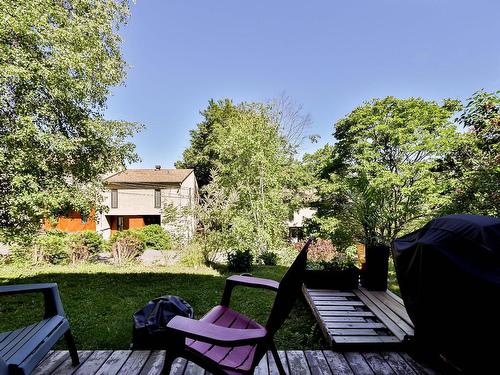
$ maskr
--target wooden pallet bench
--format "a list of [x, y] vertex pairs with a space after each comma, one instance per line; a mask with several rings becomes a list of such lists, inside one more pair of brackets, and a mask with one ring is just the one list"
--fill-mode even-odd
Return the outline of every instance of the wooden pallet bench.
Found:
[[[307, 351], [280, 351], [279, 355], [288, 375], [378, 374], [406, 374], [410, 375], [421, 374], [434, 374], [435, 372], [419, 363], [406, 353], [399, 352], [334, 352], [329, 350], [321, 351], [305, 350]], [[160, 375], [163, 364], [164, 351], [154, 351], [105, 350], [101, 351], [79, 351], [81, 363], [77, 368], [72, 367], [68, 351], [56, 351], [50, 352], [34, 371], [33, 375]], [[171, 369], [171, 375], [209, 375], [209, 373], [193, 363], [182, 359], [177, 359]], [[278, 371], [272, 356], [269, 352], [262, 360], [254, 372], [258, 375], [277, 375]]]
[[349, 291], [343, 291], [324, 289], [311, 289], [304, 286], [303, 291], [305, 298], [311, 309], [327, 341], [336, 348], [360, 345], [380, 347], [402, 348], [404, 343], [414, 334], [414, 327], [407, 313], [401, 298], [388, 291], [369, 291], [362, 288]]

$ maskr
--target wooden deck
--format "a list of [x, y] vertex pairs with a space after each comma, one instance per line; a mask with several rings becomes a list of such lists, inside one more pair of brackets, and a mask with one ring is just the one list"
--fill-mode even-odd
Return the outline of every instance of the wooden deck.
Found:
[[402, 349], [414, 333], [414, 327], [407, 313], [402, 300], [397, 296], [390, 292], [369, 291], [362, 288], [349, 291], [344, 291], [321, 289], [310, 289], [303, 287], [303, 293], [327, 341], [338, 350], [344, 347], [351, 349], [359, 346], [376, 348], [377, 350]]
[[[281, 351], [279, 354], [288, 374], [293, 375], [374, 374], [434, 374], [435, 372], [422, 366], [406, 353], [400, 352], [345, 352], [321, 351]], [[36, 375], [67, 375], [71, 374], [80, 375], [159, 375], [162, 370], [164, 351], [133, 351], [121, 350], [117, 351], [105, 350], [103, 351], [79, 351], [81, 364], [76, 368], [72, 367], [68, 351], [54, 351], [49, 353], [32, 374]], [[178, 358], [172, 368], [171, 374], [180, 375], [188, 374], [205, 375], [209, 373], [193, 363]], [[254, 374], [265, 375], [278, 375], [277, 369], [272, 356], [269, 352], [263, 359], [257, 368]]]

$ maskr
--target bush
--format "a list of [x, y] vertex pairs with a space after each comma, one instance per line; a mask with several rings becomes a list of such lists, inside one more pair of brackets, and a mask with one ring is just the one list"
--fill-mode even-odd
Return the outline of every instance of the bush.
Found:
[[[308, 253], [308, 260], [314, 262], [324, 261], [328, 262], [335, 257], [337, 253], [335, 247], [330, 240], [318, 238], [310, 245]], [[306, 242], [299, 242], [295, 244], [295, 250], [300, 251], [303, 247]]]
[[265, 251], [260, 254], [259, 258], [265, 266], [266, 265], [273, 266], [277, 265], [278, 260], [278, 256], [277, 253], [270, 251]]
[[113, 258], [116, 263], [120, 264], [134, 259], [138, 256], [144, 251], [145, 247], [143, 242], [139, 239], [133, 235], [128, 235], [124, 236], [120, 236], [115, 239], [111, 249]]
[[196, 241], [191, 241], [182, 253], [181, 258], [181, 263], [186, 266], [190, 267], [194, 267], [199, 266], [205, 263], [202, 245]]
[[159, 225], [156, 224], [152, 225], [148, 225], [140, 229], [140, 232], [142, 233], [144, 245], [148, 248], [152, 248], [158, 250], [170, 250], [172, 247], [172, 241], [171, 236]]
[[237, 250], [228, 254], [228, 267], [229, 271], [234, 272], [245, 272], [251, 270], [253, 260], [253, 256], [250, 250]]
[[53, 264], [59, 264], [66, 263], [69, 259], [69, 254], [67, 248], [67, 234], [58, 230], [50, 230], [35, 238], [32, 248], [33, 261], [37, 263], [40, 262], [47, 262]]
[[88, 260], [91, 256], [96, 255], [102, 251], [104, 247], [104, 242], [101, 236], [97, 232], [89, 231], [84, 231], [71, 234], [68, 239], [68, 252], [72, 262], [75, 263], [80, 261], [84, 261]]
[[315, 270], [344, 270], [358, 266], [358, 259], [356, 246], [351, 246], [342, 251], [337, 251], [333, 257], [327, 261], [325, 260], [308, 261], [308, 269]]

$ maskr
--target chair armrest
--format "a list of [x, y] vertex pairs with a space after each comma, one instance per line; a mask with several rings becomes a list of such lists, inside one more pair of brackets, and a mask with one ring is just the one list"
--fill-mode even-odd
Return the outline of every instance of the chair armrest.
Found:
[[44, 293], [45, 311], [44, 318], [48, 318], [57, 315], [65, 316], [57, 284], [55, 283], [43, 283], [41, 284], [30, 284], [14, 285], [0, 286], [0, 296], [5, 295], [12, 295], [39, 292]]
[[249, 276], [238, 275], [234, 275], [227, 278], [223, 295], [221, 305], [225, 306], [229, 306], [230, 299], [233, 288], [238, 285], [249, 287], [267, 289], [277, 291], [279, 286], [279, 282], [273, 280], [255, 277]]
[[236, 285], [241, 285], [251, 287], [257, 287], [277, 291], [279, 286], [279, 282], [272, 280], [268, 279], [249, 276], [238, 275], [234, 275], [227, 278], [226, 282], [234, 283]]
[[181, 316], [176, 316], [166, 325], [169, 330], [180, 336], [197, 340], [221, 346], [229, 347], [233, 346], [250, 345], [254, 344], [264, 339], [267, 333], [266, 329], [241, 329], [221, 327], [214, 324], [191, 319]]

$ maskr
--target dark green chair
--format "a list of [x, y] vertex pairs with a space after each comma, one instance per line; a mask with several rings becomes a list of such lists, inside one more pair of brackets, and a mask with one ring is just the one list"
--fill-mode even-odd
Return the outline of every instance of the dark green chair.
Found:
[[0, 296], [39, 292], [44, 294], [45, 312], [43, 319], [38, 323], [9, 332], [0, 333], [0, 375], [30, 374], [32, 371], [62, 336], [64, 336], [69, 350], [73, 365], [76, 366], [80, 363], [74, 340], [70, 330], [69, 323], [65, 316], [57, 285], [54, 283], [46, 284], [15, 285], [7, 286], [0, 286]]

